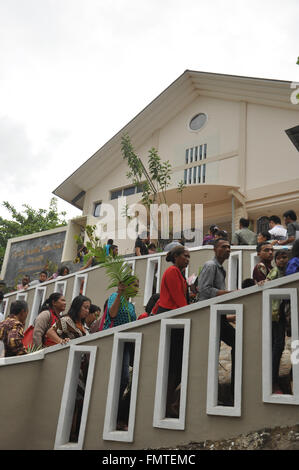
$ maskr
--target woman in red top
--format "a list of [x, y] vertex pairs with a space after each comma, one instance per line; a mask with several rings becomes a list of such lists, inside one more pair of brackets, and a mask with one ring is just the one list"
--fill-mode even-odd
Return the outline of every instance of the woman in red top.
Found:
[[176, 246], [166, 255], [166, 261], [170, 261], [174, 264], [164, 272], [161, 283], [160, 292], [160, 297], [155, 307], [156, 313], [160, 313], [182, 307], [188, 305], [189, 302], [188, 287], [184, 274], [185, 270], [189, 263], [190, 257], [189, 251], [183, 246]]

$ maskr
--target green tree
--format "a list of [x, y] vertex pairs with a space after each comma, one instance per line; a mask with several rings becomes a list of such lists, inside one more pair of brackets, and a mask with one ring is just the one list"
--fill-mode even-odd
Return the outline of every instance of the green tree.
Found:
[[126, 175], [134, 184], [142, 184], [143, 186], [142, 203], [147, 207], [158, 200], [161, 203], [167, 203], [166, 198], [166, 193], [167, 189], [170, 184], [172, 168], [169, 160], [163, 161], [154, 147], [149, 150], [148, 161], [148, 170], [146, 169], [141, 160], [135, 153], [128, 134], [123, 134], [122, 139], [121, 148], [124, 160], [127, 160], [129, 170]]
[[[129, 170], [126, 175], [131, 182], [136, 185], [142, 185], [142, 190], [143, 188], [141, 203], [150, 210], [150, 205], [156, 203], [163, 204], [167, 204], [167, 190], [171, 183], [171, 179], [172, 167], [169, 160], [163, 161], [155, 148], [151, 148], [148, 153], [147, 163], [148, 169], [146, 169], [140, 158], [136, 154], [132, 145], [130, 138], [128, 134], [124, 134], [122, 137], [121, 146], [123, 157], [127, 162]], [[185, 187], [184, 182], [180, 181], [178, 184], [177, 191], [180, 195], [181, 201], [182, 203], [182, 194]], [[124, 211], [126, 216], [128, 217], [128, 207], [124, 207]], [[160, 240], [159, 239], [158, 244], [159, 246]]]
[[5, 200], [1, 205], [6, 208], [12, 219], [5, 219], [0, 216], [0, 265], [2, 265], [3, 260], [8, 239], [43, 231], [66, 225], [67, 223], [65, 219], [66, 212], [58, 212], [57, 205], [57, 198], [54, 197], [50, 200], [49, 209], [33, 209], [29, 204], [23, 204], [24, 210], [20, 212], [12, 205]]

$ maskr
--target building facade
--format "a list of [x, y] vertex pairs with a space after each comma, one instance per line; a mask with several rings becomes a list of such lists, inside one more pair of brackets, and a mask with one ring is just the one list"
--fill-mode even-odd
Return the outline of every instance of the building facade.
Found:
[[[237, 229], [240, 216], [249, 218], [255, 231], [259, 218], [274, 215], [282, 216], [283, 212], [289, 209], [299, 212], [299, 168], [298, 151], [286, 135], [286, 130], [298, 125], [299, 107], [291, 101], [291, 82], [208, 73], [186, 70], [183, 74], [81, 166], [55, 190], [54, 194], [82, 209], [82, 217], [70, 220], [62, 260], [72, 259], [75, 254], [74, 234], [78, 234], [86, 224], [101, 224], [104, 232], [108, 221], [103, 211], [104, 204], [110, 204], [117, 213], [124, 208], [119, 204], [119, 197], [126, 196], [126, 203], [130, 205], [140, 201], [141, 189], [127, 179], [128, 166], [121, 153], [121, 138], [125, 133], [129, 135], [135, 151], [147, 168], [148, 150], [154, 147], [163, 160], [169, 160], [172, 167], [171, 184], [168, 189], [167, 203], [203, 204], [204, 233], [213, 222], [230, 233]], [[134, 240], [116, 239], [121, 254], [133, 253]], [[179, 181], [184, 181], [185, 187], [181, 197], [177, 191]]]

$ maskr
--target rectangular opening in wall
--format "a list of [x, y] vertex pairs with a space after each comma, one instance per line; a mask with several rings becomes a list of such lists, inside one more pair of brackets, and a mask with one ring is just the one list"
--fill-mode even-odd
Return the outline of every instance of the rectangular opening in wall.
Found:
[[137, 393], [141, 345], [141, 333], [115, 333], [114, 338], [110, 374], [107, 398], [103, 437], [104, 440], [131, 442], [133, 441], [134, 433]]
[[197, 171], [197, 167], [194, 167], [193, 170], [193, 183], [196, 184]]
[[198, 166], [198, 180], [197, 178], [198, 183], [201, 183], [201, 166]]
[[131, 261], [126, 261], [126, 264], [130, 267], [131, 267], [132, 274], [134, 274], [135, 270], [135, 260]]
[[35, 293], [29, 322], [29, 325], [33, 325], [34, 322], [45, 300], [46, 294], [46, 287], [38, 287], [35, 289]]
[[157, 375], [153, 425], [155, 427], [181, 430], [185, 428], [186, 403], [189, 353], [190, 335], [190, 319], [184, 320], [162, 320], [161, 325]]
[[202, 165], [203, 168], [201, 169], [203, 170], [202, 173], [202, 183], [205, 183], [206, 181], [206, 164]]
[[3, 302], [4, 302], [3, 310], [4, 320], [7, 316], [8, 312], [9, 299], [8, 298], [4, 298]]
[[242, 354], [243, 306], [235, 304], [231, 305], [227, 304], [223, 305], [211, 305], [210, 318], [209, 350], [208, 369], [207, 400], [207, 414], [233, 416], [241, 416]]
[[187, 169], [185, 169], [184, 172], [184, 184], [187, 184]]
[[85, 295], [87, 284], [88, 274], [77, 274], [75, 277], [74, 281], [74, 285], [72, 299], [81, 294], [81, 295]]
[[251, 271], [250, 277], [253, 277], [253, 272], [254, 268], [260, 261], [260, 259], [257, 253], [258, 252], [255, 252], [250, 254], [250, 258], [251, 262], [250, 261]]
[[27, 297], [28, 293], [18, 293], [16, 297], [16, 301], [17, 300], [27, 301]]
[[299, 404], [299, 376], [298, 361], [294, 360], [295, 356], [292, 348], [298, 341], [298, 320], [297, 297], [297, 289], [293, 288], [285, 289], [276, 288], [267, 290], [263, 292], [263, 398], [264, 402], [291, 404]]
[[63, 295], [65, 295], [66, 291], [67, 283], [67, 281], [56, 281], [54, 289], [54, 292], [58, 292], [62, 294]]
[[186, 149], [185, 156], [185, 163], [188, 164], [189, 162], [189, 149]]
[[242, 252], [240, 251], [232, 251], [229, 258], [228, 263], [228, 290], [234, 290], [241, 289], [242, 287]]
[[72, 449], [79, 450], [83, 448], [84, 438], [90, 397], [95, 364], [96, 346], [85, 347], [81, 346], [71, 346], [69, 356], [65, 381], [61, 405], [55, 441], [55, 450]]
[[144, 298], [144, 306], [146, 306], [149, 300], [153, 294], [160, 292], [160, 275], [161, 257], [153, 258], [148, 258], [147, 263], [146, 277], [145, 281]]

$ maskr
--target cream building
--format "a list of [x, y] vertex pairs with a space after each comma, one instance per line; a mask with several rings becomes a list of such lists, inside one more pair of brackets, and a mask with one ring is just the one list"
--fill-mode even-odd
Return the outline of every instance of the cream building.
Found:
[[[129, 135], [135, 151], [146, 167], [149, 148], [155, 147], [163, 160], [169, 160], [173, 168], [171, 183], [168, 193], [168, 202], [182, 202], [176, 189], [179, 181], [183, 180], [186, 186], [183, 192], [183, 204], [194, 203], [203, 204], [204, 233], [214, 222], [231, 234], [237, 228], [240, 216], [251, 219], [253, 229], [257, 230], [257, 220], [264, 216], [277, 215], [281, 217], [284, 211], [292, 209], [299, 214], [299, 164], [298, 151], [288, 137], [285, 131], [299, 124], [299, 107], [291, 98], [293, 91], [291, 82], [202, 72], [186, 70], [185, 72], [61, 184], [55, 189], [54, 194], [83, 210], [82, 216], [70, 220], [62, 261], [72, 259], [75, 254], [74, 234], [79, 233], [86, 224], [97, 224], [103, 215], [103, 205], [109, 203], [117, 210], [120, 196], [126, 196], [126, 202], [130, 205], [140, 200], [139, 188], [133, 186], [126, 176], [128, 167], [121, 154], [121, 137], [125, 132]], [[134, 240], [116, 240], [121, 254], [133, 253]]]

